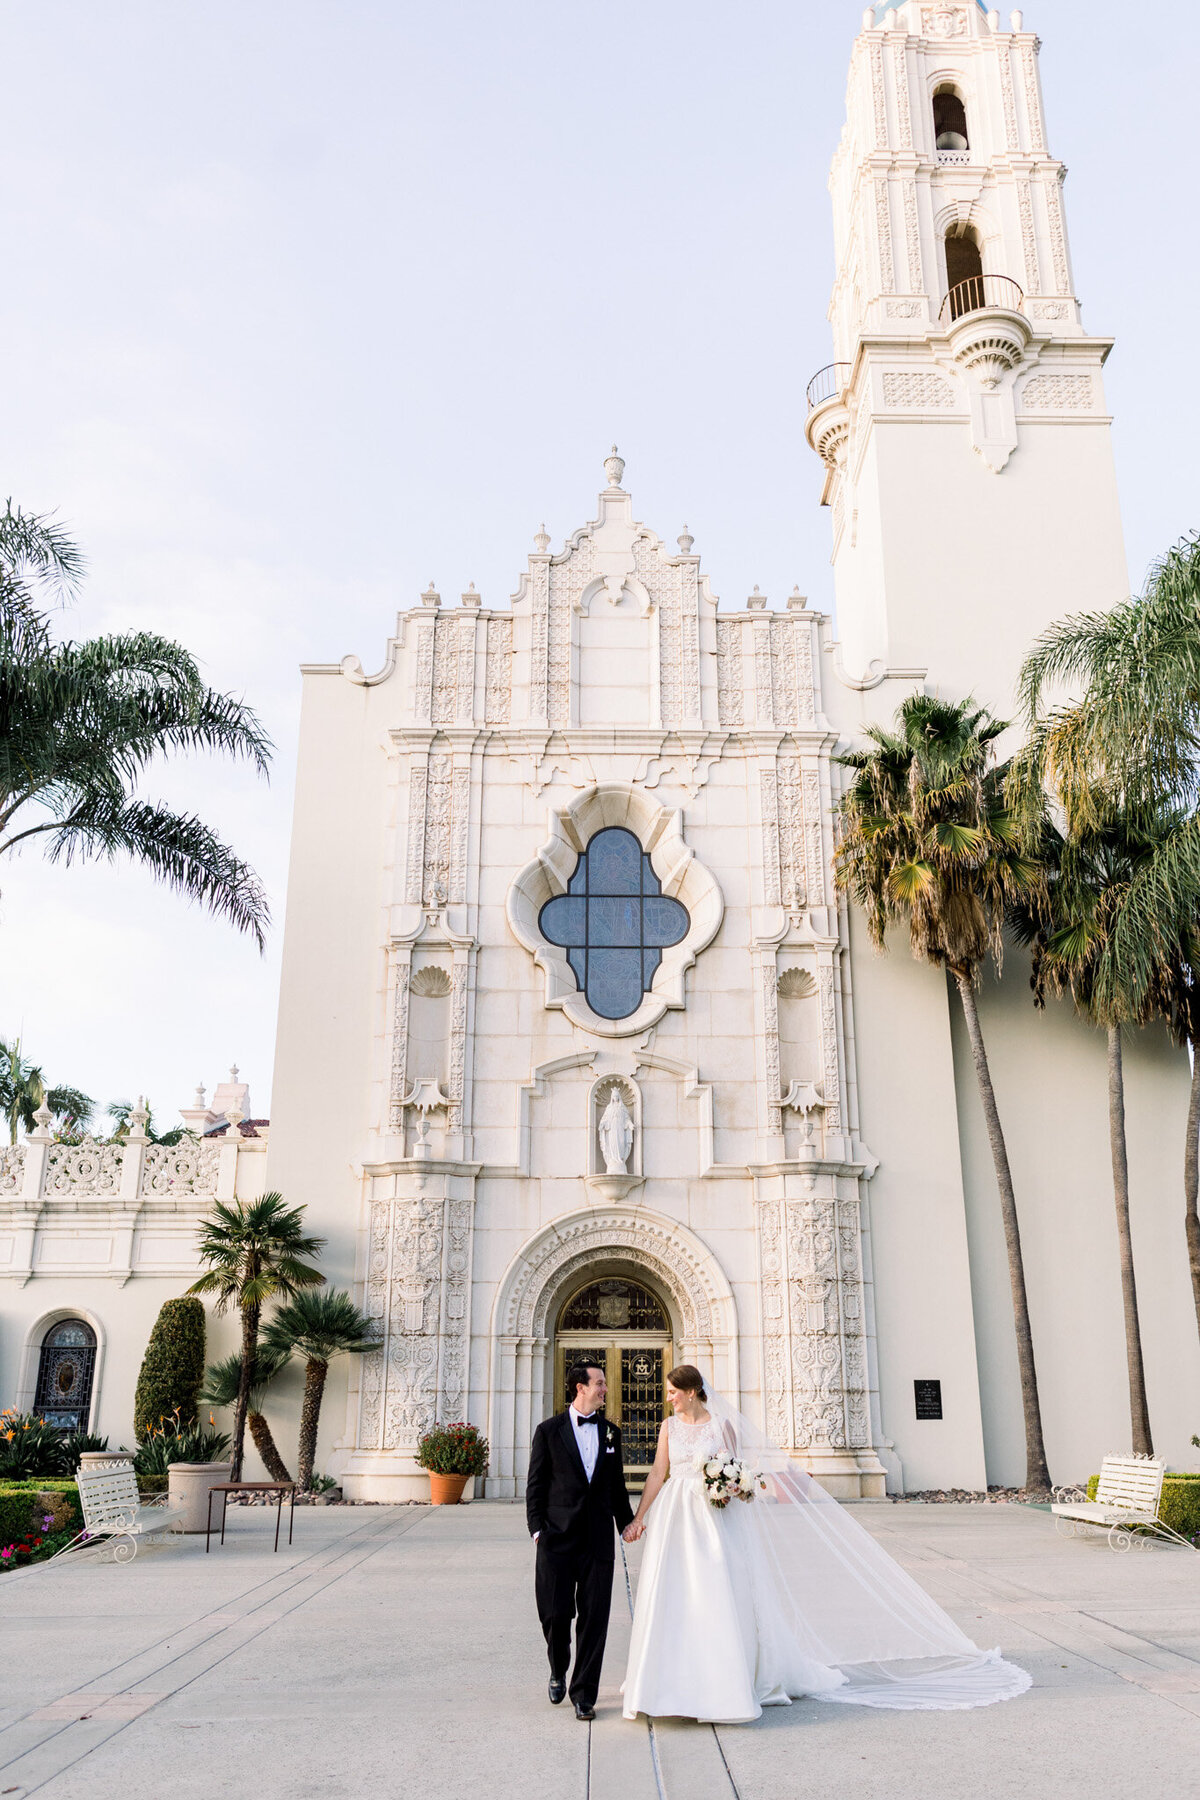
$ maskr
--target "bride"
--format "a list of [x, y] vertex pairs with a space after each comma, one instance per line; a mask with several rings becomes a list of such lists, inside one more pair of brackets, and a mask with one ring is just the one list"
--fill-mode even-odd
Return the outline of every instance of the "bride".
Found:
[[[678, 1716], [714, 1723], [752, 1722], [767, 1705], [786, 1705], [795, 1697], [905, 1709], [955, 1709], [1012, 1698], [1030, 1686], [1030, 1676], [993, 1653], [982, 1652], [837, 1502], [728, 1404], [707, 1393], [699, 1370], [684, 1364], [666, 1378], [672, 1415], [662, 1425], [655, 1461], [627, 1539], [646, 1535], [623, 1695], [625, 1716]], [[736, 1463], [744, 1467], [753, 1497], [717, 1507], [710, 1499], [706, 1479]]]

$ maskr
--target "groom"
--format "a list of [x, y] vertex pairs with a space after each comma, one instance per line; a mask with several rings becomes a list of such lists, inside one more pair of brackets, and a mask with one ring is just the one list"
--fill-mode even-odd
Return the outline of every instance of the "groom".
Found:
[[550, 1662], [549, 1698], [556, 1706], [566, 1696], [572, 1621], [575, 1625], [575, 1658], [569, 1691], [578, 1720], [593, 1720], [608, 1626], [615, 1557], [614, 1524], [631, 1538], [633, 1512], [625, 1486], [620, 1430], [604, 1418], [605, 1372], [598, 1364], [580, 1362], [567, 1371], [567, 1411], [538, 1425], [533, 1441], [526, 1493], [528, 1526], [537, 1547], [536, 1598]]

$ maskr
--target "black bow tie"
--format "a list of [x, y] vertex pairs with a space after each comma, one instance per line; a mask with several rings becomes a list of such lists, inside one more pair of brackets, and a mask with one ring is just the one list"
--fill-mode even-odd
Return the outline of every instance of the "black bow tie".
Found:
[[595, 1412], [589, 1415], [577, 1415], [578, 1422], [581, 1424], [588, 1423], [598, 1423], [598, 1414]]

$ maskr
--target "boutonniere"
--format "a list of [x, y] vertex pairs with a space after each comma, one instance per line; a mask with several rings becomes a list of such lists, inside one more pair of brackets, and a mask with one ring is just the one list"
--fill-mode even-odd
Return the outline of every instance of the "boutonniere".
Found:
[[614, 1433], [611, 1425], [606, 1426], [606, 1442], [611, 1445], [614, 1441]]

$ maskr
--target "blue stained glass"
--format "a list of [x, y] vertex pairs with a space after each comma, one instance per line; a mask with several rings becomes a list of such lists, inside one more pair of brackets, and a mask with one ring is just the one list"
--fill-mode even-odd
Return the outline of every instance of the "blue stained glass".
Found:
[[615, 1021], [635, 1014], [661, 963], [661, 949], [681, 942], [691, 925], [686, 907], [663, 893], [650, 859], [633, 833], [613, 826], [595, 834], [580, 857], [565, 893], [542, 906], [538, 925], [545, 939], [567, 950], [567, 961], [594, 1014]]

